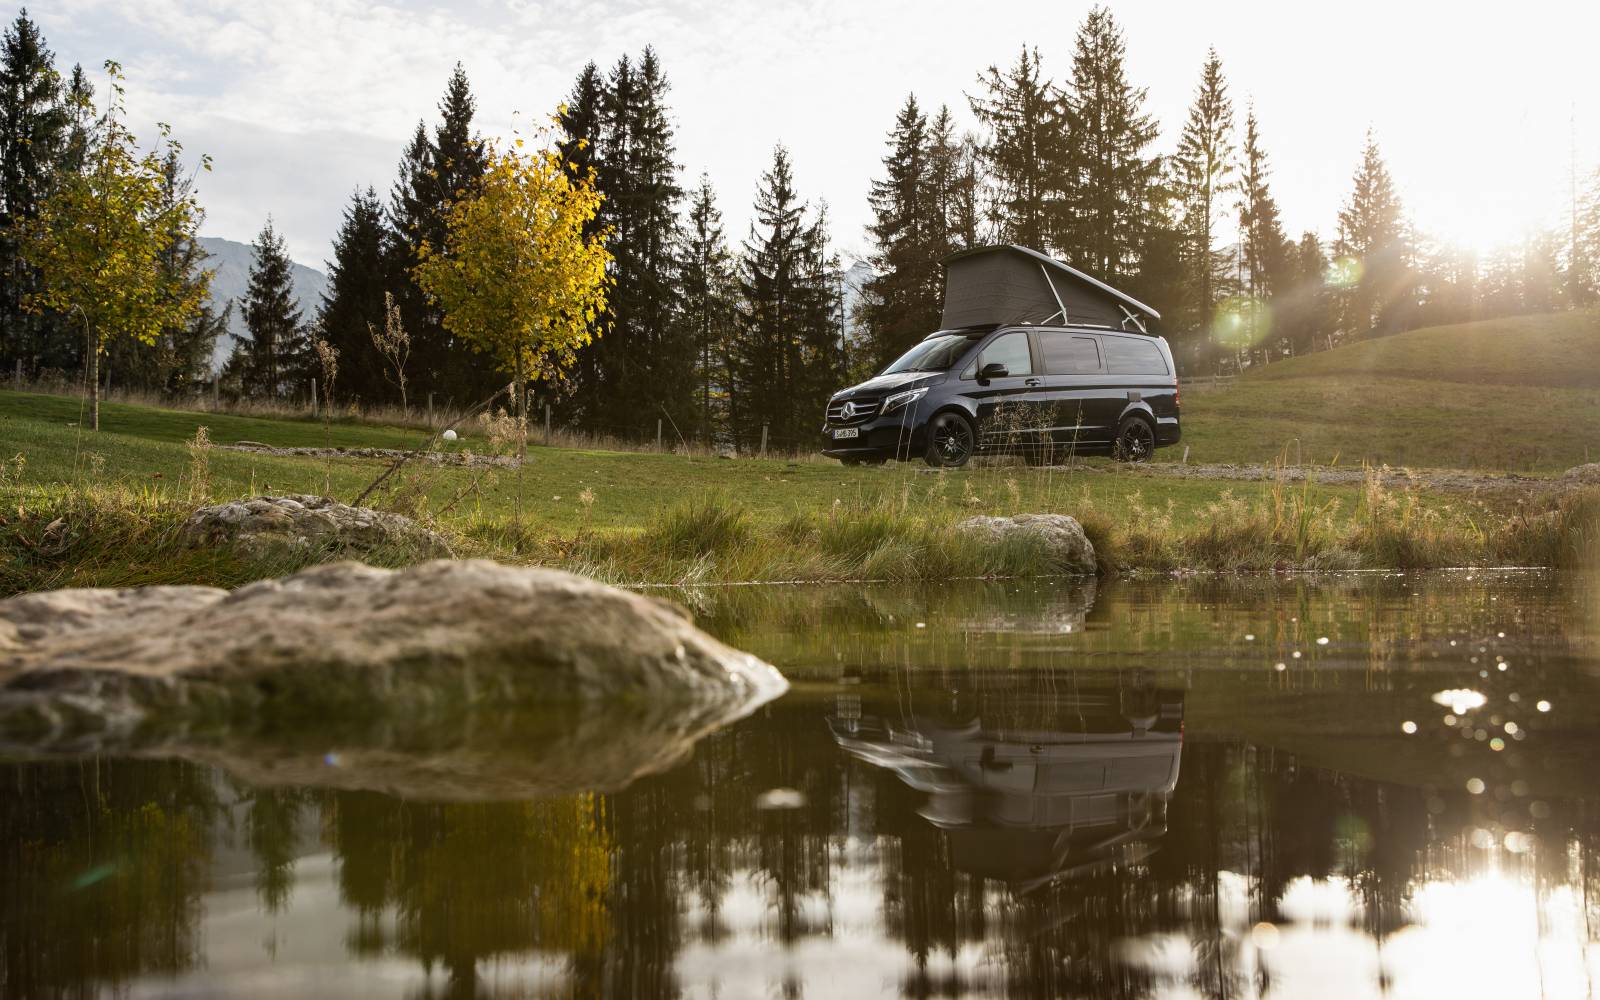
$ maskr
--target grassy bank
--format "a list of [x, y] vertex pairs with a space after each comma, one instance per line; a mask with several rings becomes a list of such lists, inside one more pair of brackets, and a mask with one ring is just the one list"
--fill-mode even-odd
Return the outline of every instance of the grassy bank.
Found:
[[[1600, 310], [1519, 317], [1413, 331], [1266, 365], [1236, 380], [1229, 390], [1198, 387], [1183, 398], [1184, 433], [1194, 462], [1267, 462], [1287, 447], [1290, 458], [1345, 465], [1376, 464], [1553, 473], [1600, 456]], [[1170, 461], [1182, 453], [1167, 450], [1159, 457]]]
[[[475, 516], [434, 520], [457, 554], [560, 567], [617, 583], [700, 584], [743, 581], [943, 580], [956, 578], [1046, 575], [1059, 571], [1046, 547], [1026, 537], [998, 546], [981, 544], [956, 527], [965, 511], [919, 509], [907, 495], [795, 512], [775, 524], [725, 495], [705, 494], [668, 507], [633, 530], [583, 528], [563, 534], [535, 521]], [[1485, 565], [1600, 566], [1600, 490], [1568, 493], [1548, 511], [1474, 518], [1370, 483], [1348, 513], [1336, 500], [1318, 500], [1315, 490], [1275, 483], [1253, 497], [1222, 491], [1215, 500], [1183, 516], [1140, 505], [1108, 509], [1088, 500], [1065, 508], [1081, 520], [1096, 550], [1101, 572], [1327, 570]], [[157, 489], [91, 485], [45, 492], [5, 489], [6, 514], [0, 520], [0, 594], [66, 586], [123, 586], [186, 583], [234, 586], [348, 554], [329, 549], [277, 548], [260, 552], [185, 545], [178, 530], [194, 505]], [[424, 554], [397, 547], [359, 554], [368, 563], [397, 566], [417, 561]]]

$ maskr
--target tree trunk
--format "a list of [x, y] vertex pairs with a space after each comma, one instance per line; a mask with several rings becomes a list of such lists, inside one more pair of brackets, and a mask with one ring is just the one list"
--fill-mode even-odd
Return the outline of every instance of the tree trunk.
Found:
[[525, 386], [523, 380], [522, 358], [519, 345], [517, 349], [514, 367], [517, 422], [517, 447], [515, 524], [518, 530], [516, 544], [520, 549], [521, 539], [520, 531], [523, 500], [522, 495], [522, 475], [525, 459], [527, 432], [527, 414]]
[[527, 412], [525, 387], [523, 378], [522, 361], [519, 349], [514, 366], [515, 374], [515, 386], [518, 427], [518, 459], [519, 465], [525, 456]]
[[100, 389], [99, 384], [99, 358], [98, 343], [92, 332], [88, 330], [86, 337], [87, 362], [89, 366], [88, 378], [90, 398], [90, 428], [95, 431], [99, 430]]

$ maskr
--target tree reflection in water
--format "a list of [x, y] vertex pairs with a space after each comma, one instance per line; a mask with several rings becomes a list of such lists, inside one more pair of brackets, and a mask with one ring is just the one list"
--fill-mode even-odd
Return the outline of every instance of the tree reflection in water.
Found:
[[[964, 631], [905, 637], [927, 609], [892, 603], [899, 624], [818, 629], [795, 673], [824, 678], [699, 741], [683, 764], [619, 790], [509, 801], [424, 802], [370, 790], [253, 786], [202, 764], [118, 758], [9, 763], [0, 768], [0, 992], [11, 998], [134, 989], [299, 995], [315, 961], [357, 969], [356, 978], [316, 980], [329, 992], [467, 996], [864, 995], [1156, 996], [1175, 989], [1210, 997], [1302, 994], [1309, 986], [1351, 995], [1420, 992], [1418, 978], [1451, 990], [1447, 953], [1467, 982], [1513, 995], [1585, 984], [1600, 847], [1600, 813], [1582, 781], [1597, 747], [1589, 618], [1562, 619], [1583, 606], [1558, 587], [1408, 596], [1387, 582], [1322, 594], [1297, 584], [1280, 605], [1203, 593], [1100, 592], [1064, 612], [1073, 631], [1033, 628], [1055, 611], [1016, 613], [1016, 594], [959, 615]], [[1503, 623], [1526, 629], [1515, 672], [1489, 670], [1448, 646], [1450, 636], [1492, 637]], [[1312, 621], [1333, 637], [1316, 664], [1278, 672], [1265, 638]], [[1114, 656], [1096, 623], [1143, 621], [1140, 643], [1188, 649], [1177, 670], [1158, 656]], [[1469, 720], [1445, 725], [1430, 692], [1461, 685], [1485, 690], [1489, 703]], [[333, 924], [346, 933], [319, 959], [295, 928]], [[223, 902], [235, 884], [251, 894], [257, 922], [241, 925]], [[308, 882], [317, 857], [332, 866], [327, 894]], [[262, 920], [286, 930], [273, 952], [258, 938]], [[1543, 714], [1509, 695], [1535, 692], [1558, 707]], [[1422, 723], [1414, 737], [1401, 734], [1399, 718]]]

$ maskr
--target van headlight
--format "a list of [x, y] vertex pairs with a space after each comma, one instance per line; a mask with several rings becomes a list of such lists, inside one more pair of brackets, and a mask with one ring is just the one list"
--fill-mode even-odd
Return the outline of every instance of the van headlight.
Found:
[[889, 395], [885, 398], [880, 412], [886, 414], [903, 407], [920, 399], [927, 394], [929, 388], [925, 386]]

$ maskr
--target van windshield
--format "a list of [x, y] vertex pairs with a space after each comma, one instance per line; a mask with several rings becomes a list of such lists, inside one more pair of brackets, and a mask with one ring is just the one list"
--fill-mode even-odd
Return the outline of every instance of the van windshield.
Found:
[[938, 335], [919, 342], [879, 374], [890, 374], [912, 372], [946, 372], [957, 363], [973, 342], [972, 338], [964, 334], [951, 333]]

